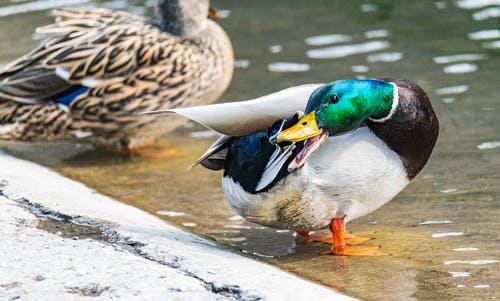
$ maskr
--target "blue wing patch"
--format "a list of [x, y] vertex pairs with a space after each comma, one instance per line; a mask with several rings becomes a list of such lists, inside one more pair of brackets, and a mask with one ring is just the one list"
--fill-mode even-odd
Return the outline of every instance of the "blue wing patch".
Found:
[[88, 91], [88, 87], [87, 87], [80, 86], [75, 88], [77, 89], [73, 89], [66, 93], [60, 95], [55, 99], [56, 103], [65, 104], [63, 105], [69, 106], [79, 95], [83, 94]]

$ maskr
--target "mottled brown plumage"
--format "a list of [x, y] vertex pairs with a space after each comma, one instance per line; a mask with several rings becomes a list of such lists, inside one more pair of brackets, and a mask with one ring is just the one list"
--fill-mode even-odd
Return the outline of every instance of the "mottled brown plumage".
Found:
[[[15, 140], [39, 140], [84, 139], [96, 143], [125, 143], [132, 146], [155, 137], [180, 125], [183, 121], [177, 117], [159, 119], [155, 116], [137, 116], [142, 111], [206, 104], [213, 102], [225, 91], [232, 77], [233, 63], [232, 47], [224, 31], [212, 20], [207, 19], [208, 1], [184, 0], [160, 0], [158, 4], [160, 16], [166, 17], [165, 9], [168, 13], [169, 20], [162, 19], [160, 25], [156, 25], [143, 18], [124, 12], [90, 8], [57, 10], [55, 24], [38, 28], [36, 32], [47, 33], [52, 35], [34, 50], [6, 66], [0, 73], [0, 139]], [[68, 105], [58, 102], [57, 98], [84, 87], [89, 88]]]

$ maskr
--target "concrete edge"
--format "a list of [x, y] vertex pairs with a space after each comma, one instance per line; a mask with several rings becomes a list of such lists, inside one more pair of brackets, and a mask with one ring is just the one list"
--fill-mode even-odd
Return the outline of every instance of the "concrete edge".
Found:
[[[0, 297], [17, 295], [38, 298], [86, 296], [87, 291], [99, 293], [91, 295], [95, 301], [119, 298], [145, 299], [200, 300], [356, 300], [328, 288], [307, 281], [273, 267], [222, 249], [215, 243], [169, 225], [160, 219], [136, 208], [122, 203], [100, 194], [80, 183], [64, 177], [42, 166], [0, 152], [0, 238], [14, 242], [0, 253], [8, 261], [0, 260]], [[107, 234], [108, 242], [104, 243], [90, 239], [77, 240], [46, 232], [37, 228], [37, 220], [41, 218], [50, 218], [78, 225], [97, 227]], [[36, 282], [37, 274], [52, 281]], [[62, 267], [69, 268], [71, 273], [61, 273]], [[96, 273], [96, 269], [104, 266], [106, 270]]]

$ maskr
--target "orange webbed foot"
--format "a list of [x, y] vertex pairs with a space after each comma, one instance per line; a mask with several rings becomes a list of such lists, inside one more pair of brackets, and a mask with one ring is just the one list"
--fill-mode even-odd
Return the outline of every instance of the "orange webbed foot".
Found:
[[366, 237], [362, 237], [354, 235], [348, 234], [346, 234], [344, 238], [345, 242], [346, 245], [353, 246], [358, 245], [362, 243], [372, 239], [373, 238]]
[[141, 149], [137, 149], [128, 154], [136, 155], [148, 158], [170, 158], [177, 157], [179, 156], [178, 152], [174, 149], [157, 149], [147, 148], [143, 148]]
[[179, 156], [178, 152], [174, 149], [164, 149], [156, 148], [152, 146], [155, 142], [154, 140], [148, 140], [143, 143], [139, 145], [135, 146], [124, 145], [121, 147], [121, 151], [126, 154], [135, 155], [150, 158], [171, 158]]
[[369, 239], [352, 235], [346, 234], [346, 232], [343, 218], [334, 218], [331, 223], [330, 228], [332, 232], [333, 243], [329, 251], [323, 252], [323, 254], [332, 254], [342, 256], [384, 256], [389, 254], [381, 252], [378, 247], [374, 246], [346, 246], [348, 245], [359, 244]]

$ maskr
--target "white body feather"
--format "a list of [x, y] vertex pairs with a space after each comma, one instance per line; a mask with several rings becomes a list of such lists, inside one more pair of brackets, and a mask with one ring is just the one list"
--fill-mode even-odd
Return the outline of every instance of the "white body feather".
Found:
[[405, 169], [398, 155], [393, 151], [367, 127], [362, 127], [343, 135], [331, 137], [303, 167], [287, 176], [267, 192], [252, 194], [245, 192], [241, 186], [228, 177], [224, 177], [222, 183], [224, 192], [233, 210], [250, 221], [276, 228], [297, 229], [320, 229], [328, 226], [333, 217], [345, 217], [345, 221], [349, 221], [374, 211], [389, 201], [409, 183]]

